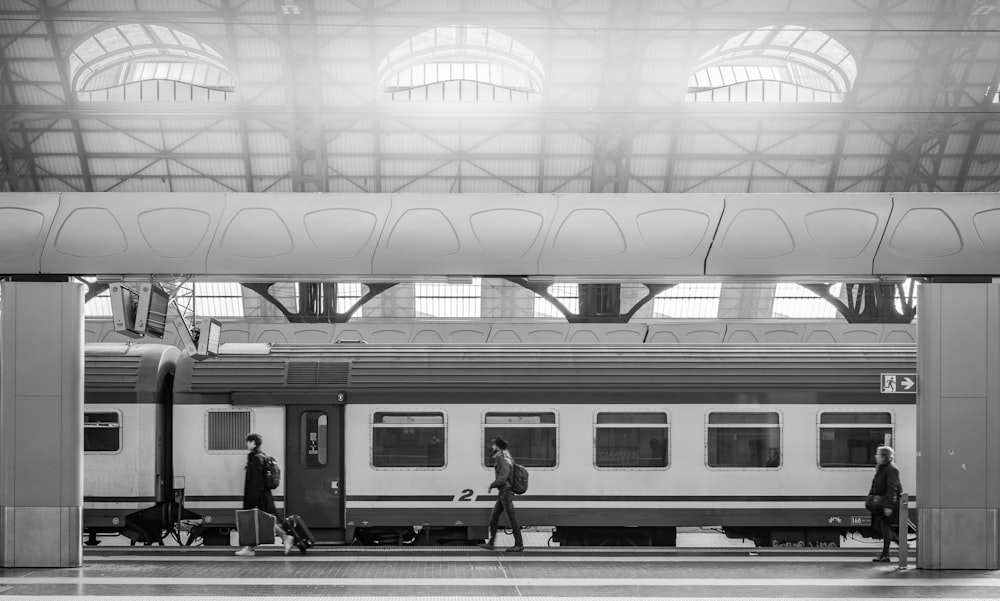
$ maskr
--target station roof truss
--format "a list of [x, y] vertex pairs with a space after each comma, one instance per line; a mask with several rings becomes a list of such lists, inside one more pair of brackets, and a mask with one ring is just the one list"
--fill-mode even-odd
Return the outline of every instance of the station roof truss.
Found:
[[805, 0], [721, 0], [713, 3], [640, 0], [525, 0], [452, 2], [347, 0], [3, 0], [0, 4], [0, 183], [6, 191], [37, 192], [663, 193], [996, 192], [1000, 187], [1000, 123], [997, 96], [1000, 68], [1000, 8], [995, 0], [862, 0], [828, 3]]

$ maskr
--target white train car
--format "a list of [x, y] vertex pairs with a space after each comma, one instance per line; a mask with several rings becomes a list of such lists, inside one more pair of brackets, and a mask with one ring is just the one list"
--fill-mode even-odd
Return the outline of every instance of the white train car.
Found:
[[868, 528], [863, 502], [872, 475], [874, 447], [888, 442], [897, 448], [904, 486], [914, 489], [915, 396], [879, 394], [880, 372], [911, 373], [916, 365], [914, 345], [518, 345], [224, 345], [221, 356], [204, 362], [180, 361], [175, 389], [175, 420], [201, 432], [210, 412], [244, 414], [233, 424], [232, 445], [239, 439], [239, 462], [212, 454], [210, 435], [177, 434], [176, 471], [185, 477], [187, 499], [205, 501], [202, 511], [206, 537], [221, 536], [232, 520], [229, 506], [242, 495], [242, 439], [251, 430], [264, 434], [266, 451], [284, 461], [282, 498], [285, 511], [302, 515], [321, 541], [369, 543], [465, 543], [483, 539], [494, 498], [486, 489], [492, 477], [487, 448], [492, 436], [504, 435], [516, 459], [531, 471], [530, 491], [516, 500], [521, 524], [554, 527], [554, 539], [565, 544], [673, 544], [677, 526], [720, 526], [731, 536], [751, 538], [760, 545], [837, 545], [841, 533]]
[[180, 351], [174, 347], [154, 344], [88, 343], [85, 348], [84, 399], [84, 510], [83, 526], [91, 545], [98, 543], [98, 534], [123, 534], [134, 542], [151, 543], [162, 541], [177, 514], [172, 489], [170, 427], [173, 378]]

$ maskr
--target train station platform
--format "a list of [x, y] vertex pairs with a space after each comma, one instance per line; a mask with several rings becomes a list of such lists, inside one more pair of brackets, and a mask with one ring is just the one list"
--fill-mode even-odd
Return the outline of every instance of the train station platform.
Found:
[[244, 599], [476, 600], [485, 599], [770, 599], [1000, 599], [1000, 573], [993, 571], [929, 571], [899, 568], [895, 557], [892, 563], [873, 563], [868, 549], [587, 549], [531, 547], [519, 554], [481, 550], [475, 547], [423, 548], [333, 547], [286, 555], [277, 547], [261, 547], [255, 557], [235, 557], [230, 549], [159, 547], [111, 547], [86, 549], [83, 568], [0, 570], [0, 599], [50, 600], [61, 599], [141, 600], [182, 599], [189, 601]]

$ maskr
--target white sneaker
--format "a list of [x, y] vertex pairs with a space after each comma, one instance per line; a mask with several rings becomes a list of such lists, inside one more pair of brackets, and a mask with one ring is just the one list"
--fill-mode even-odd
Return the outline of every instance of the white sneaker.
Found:
[[235, 552], [235, 555], [240, 556], [255, 556], [255, 550], [251, 547], [247, 546], [242, 548]]
[[289, 554], [295, 542], [294, 537], [290, 535], [286, 535], [283, 539], [284, 554], [287, 555]]

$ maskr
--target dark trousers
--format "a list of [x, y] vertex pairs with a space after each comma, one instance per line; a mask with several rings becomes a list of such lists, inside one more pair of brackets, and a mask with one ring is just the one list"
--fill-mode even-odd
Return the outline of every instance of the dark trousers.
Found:
[[880, 533], [882, 538], [882, 554], [888, 556], [891, 541], [897, 538], [893, 531], [893, 527], [899, 523], [894, 524], [894, 516], [887, 517], [880, 512], [873, 515], [875, 524], [873, 524]]
[[513, 502], [514, 493], [509, 489], [498, 492], [498, 498], [491, 513], [489, 529], [489, 541], [492, 545], [495, 541], [501, 513], [505, 512], [514, 536], [515, 546], [523, 546], [523, 540], [519, 525], [517, 521], [515, 509]]

